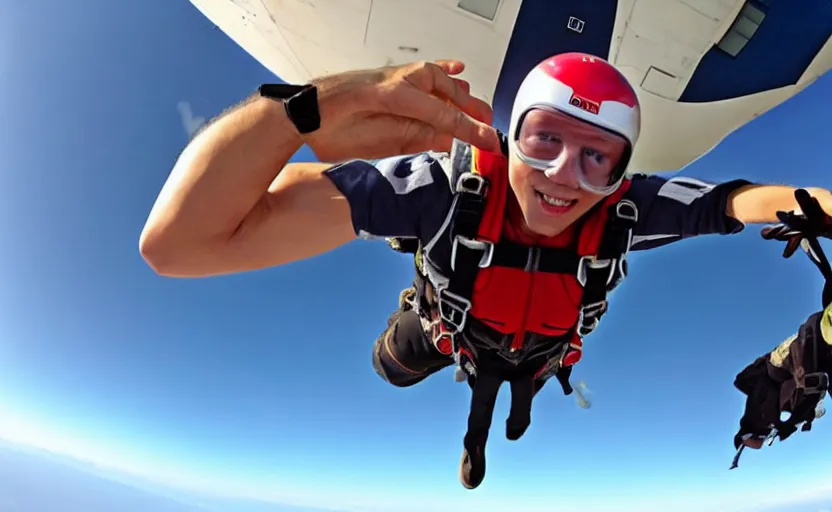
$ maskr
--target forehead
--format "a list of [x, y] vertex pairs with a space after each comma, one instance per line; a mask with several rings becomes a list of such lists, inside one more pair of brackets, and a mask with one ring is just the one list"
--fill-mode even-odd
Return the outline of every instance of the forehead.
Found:
[[593, 125], [551, 107], [543, 106], [535, 106], [528, 110], [522, 117], [518, 135], [531, 128], [541, 128], [563, 134], [601, 142], [626, 144], [626, 140], [621, 136], [598, 126]]

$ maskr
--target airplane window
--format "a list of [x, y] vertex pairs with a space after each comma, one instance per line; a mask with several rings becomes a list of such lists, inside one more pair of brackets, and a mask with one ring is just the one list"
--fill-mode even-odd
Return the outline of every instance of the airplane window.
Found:
[[493, 21], [496, 15], [496, 13], [500, 0], [460, 0], [458, 3], [458, 7], [470, 13], [475, 14], [483, 18]]
[[749, 3], [746, 3], [737, 18], [717, 46], [719, 48], [733, 57], [736, 57], [755, 33], [766, 16], [763, 11]]

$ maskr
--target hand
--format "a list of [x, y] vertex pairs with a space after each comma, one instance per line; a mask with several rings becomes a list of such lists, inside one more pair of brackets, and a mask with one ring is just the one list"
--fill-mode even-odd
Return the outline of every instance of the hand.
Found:
[[794, 193], [797, 202], [802, 212], [790, 212], [778, 211], [777, 216], [781, 223], [764, 227], [761, 233], [764, 239], [772, 239], [788, 242], [782, 256], [788, 258], [795, 252], [804, 238], [814, 238], [821, 237], [832, 238], [832, 218], [829, 214], [821, 205], [817, 198], [804, 189], [797, 189]]
[[495, 129], [491, 127], [493, 112], [488, 104], [470, 95], [468, 82], [451, 77], [463, 71], [465, 65], [461, 61], [447, 60], [434, 63], [420, 62], [400, 66], [341, 73], [311, 80], [317, 86], [321, 117], [321, 127], [316, 132], [304, 136], [304, 141], [314, 152], [320, 161], [339, 162], [355, 158], [368, 159], [415, 153], [428, 150], [449, 151], [454, 137], [488, 151], [499, 151], [499, 140]]

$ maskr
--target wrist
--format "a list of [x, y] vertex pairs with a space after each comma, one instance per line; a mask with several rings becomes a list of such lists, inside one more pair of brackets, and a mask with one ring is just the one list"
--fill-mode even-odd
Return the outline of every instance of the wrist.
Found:
[[318, 101], [317, 87], [313, 84], [298, 85], [284, 84], [263, 84], [258, 89], [260, 96], [274, 100], [282, 105], [288, 118], [294, 126], [297, 133], [302, 136], [314, 132], [320, 128], [320, 115]]
[[281, 101], [275, 101], [268, 98], [259, 98], [261, 105], [262, 113], [270, 120], [269, 125], [273, 127], [271, 131], [272, 134], [281, 134], [281, 140], [290, 145], [294, 146], [298, 149], [305, 143], [304, 139], [288, 115], [284, 106]]
[[832, 214], [832, 192], [826, 189], [818, 187], [806, 187], [805, 189], [810, 195], [816, 199], [823, 210], [828, 214]]

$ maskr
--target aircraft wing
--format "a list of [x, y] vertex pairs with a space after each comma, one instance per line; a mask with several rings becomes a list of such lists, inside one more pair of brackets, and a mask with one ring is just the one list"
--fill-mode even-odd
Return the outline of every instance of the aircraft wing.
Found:
[[494, 105], [496, 127], [506, 131], [513, 97], [525, 73], [544, 57], [568, 51], [582, 51], [603, 57], [618, 66], [636, 88], [643, 105], [642, 136], [631, 163], [634, 171], [653, 172], [679, 169], [701, 157], [733, 131], [798, 93], [832, 67], [832, 3], [828, 0], [801, 0], [800, 10], [783, 0], [448, 0], [190, 0], [193, 4], [228, 36], [283, 81], [299, 84], [318, 76], [346, 70], [452, 57], [466, 62], [464, 77], [471, 83], [472, 93]]

